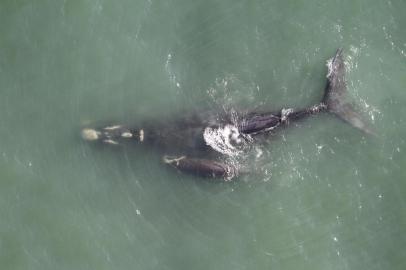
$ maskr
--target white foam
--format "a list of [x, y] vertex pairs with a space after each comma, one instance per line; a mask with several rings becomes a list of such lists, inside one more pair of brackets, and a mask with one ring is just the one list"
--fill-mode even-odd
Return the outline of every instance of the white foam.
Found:
[[237, 144], [241, 143], [240, 133], [238, 132], [238, 128], [232, 125], [226, 125], [223, 127], [216, 127], [218, 128], [211, 127], [207, 127], [204, 131], [204, 139], [207, 145], [211, 147], [215, 150], [223, 154], [230, 156], [234, 156], [238, 155], [241, 151], [236, 148], [232, 143], [233, 142]]
[[328, 71], [326, 77], [326, 78], [330, 78], [331, 74], [332, 76], [333, 70], [333, 58], [329, 59], [328, 58], [326, 65], [328, 69]]

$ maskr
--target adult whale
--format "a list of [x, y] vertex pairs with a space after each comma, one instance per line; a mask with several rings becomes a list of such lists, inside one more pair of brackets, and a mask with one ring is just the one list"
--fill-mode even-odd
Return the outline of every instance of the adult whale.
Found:
[[322, 113], [330, 113], [334, 115], [366, 133], [371, 133], [371, 131], [350, 103], [345, 98], [347, 90], [345, 79], [345, 68], [342, 49], [338, 49], [333, 58], [328, 61], [328, 66], [327, 82], [323, 97], [320, 102], [312, 106], [302, 109], [285, 108], [277, 111], [265, 113], [252, 113], [235, 117], [209, 117], [205, 115], [184, 116], [172, 121], [147, 121], [136, 126], [120, 125], [110, 125], [97, 128], [83, 128], [81, 134], [84, 140], [116, 145], [131, 142], [135, 142], [154, 147], [163, 154], [163, 162], [176, 168], [180, 171], [206, 177], [221, 178], [229, 181], [240, 174], [239, 168], [231, 163], [224, 161], [224, 157], [237, 155], [260, 134], [271, 133], [294, 122]]

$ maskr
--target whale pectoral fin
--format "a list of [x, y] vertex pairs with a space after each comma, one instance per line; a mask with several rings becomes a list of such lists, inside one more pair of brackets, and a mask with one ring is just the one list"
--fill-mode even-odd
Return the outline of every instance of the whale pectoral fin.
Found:
[[201, 177], [223, 179], [226, 181], [230, 181], [231, 180], [238, 175], [238, 170], [234, 166], [213, 160], [205, 159], [194, 158], [190, 158], [185, 156], [181, 156], [175, 157], [163, 156], [163, 162], [175, 168], [184, 173], [196, 175]]

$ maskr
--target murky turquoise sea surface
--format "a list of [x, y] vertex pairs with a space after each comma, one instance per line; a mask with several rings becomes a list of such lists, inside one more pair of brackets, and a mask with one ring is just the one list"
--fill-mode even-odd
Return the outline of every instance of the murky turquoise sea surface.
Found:
[[[1, 0], [0, 9], [0, 269], [243, 269], [406, 269], [406, 30], [406, 2], [402, 0], [305, 0], [293, 1], [259, 0], [170, 0], [166, 1], [48, 0], [39, 1]], [[171, 170], [161, 164], [159, 153], [143, 149], [96, 147], [81, 140], [79, 134], [81, 126], [100, 121], [140, 121], [146, 117], [171, 117], [187, 111], [260, 108], [269, 110], [312, 105], [320, 100], [325, 83], [326, 63], [338, 47], [344, 47], [349, 95], [377, 135], [367, 136], [329, 115], [320, 115], [278, 133], [261, 145], [250, 165], [256, 172], [231, 183], [213, 183]]]

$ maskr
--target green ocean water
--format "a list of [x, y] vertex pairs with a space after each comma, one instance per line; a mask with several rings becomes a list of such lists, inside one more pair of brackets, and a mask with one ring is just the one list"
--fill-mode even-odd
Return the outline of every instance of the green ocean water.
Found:
[[[406, 30], [406, 1], [348, 0], [343, 1], [209, 0], [170, 0], [166, 1], [48, 0], [35, 1], [1, 0], [0, 8], [0, 269], [315, 269], [406, 269], [406, 143]], [[140, 121], [146, 117], [169, 118], [188, 111], [261, 108], [303, 107], [317, 103], [323, 94], [326, 74], [326, 62], [338, 47], [344, 47], [349, 95], [377, 135], [367, 136], [329, 115], [321, 115], [279, 132], [258, 148], [250, 165], [256, 172], [231, 183], [213, 183], [168, 169], [159, 162], [159, 153], [145, 149], [95, 147], [82, 141], [79, 135], [82, 126], [101, 121]]]

